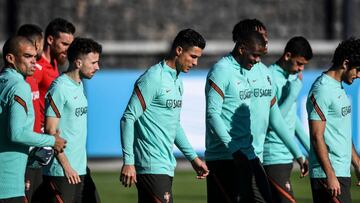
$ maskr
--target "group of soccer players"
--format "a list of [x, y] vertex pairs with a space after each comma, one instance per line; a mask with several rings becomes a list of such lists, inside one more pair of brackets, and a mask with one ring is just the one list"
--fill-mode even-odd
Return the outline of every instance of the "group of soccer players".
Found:
[[[207, 201], [211, 203], [246, 202], [296, 202], [290, 180], [290, 176], [294, 159], [299, 163], [302, 177], [310, 173], [313, 202], [351, 202], [350, 189], [351, 181], [350, 168], [352, 163], [356, 173], [360, 175], [360, 160], [352, 144], [350, 101], [343, 88], [342, 83], [351, 84], [355, 79], [360, 77], [360, 39], [350, 38], [340, 43], [334, 53], [331, 67], [320, 75], [311, 88], [307, 102], [307, 107], [310, 132], [305, 132], [299, 119], [296, 114], [296, 101], [302, 86], [302, 71], [313, 55], [309, 42], [303, 36], [295, 36], [288, 41], [281, 57], [269, 67], [260, 62], [262, 56], [267, 53], [268, 37], [266, 27], [257, 19], [245, 19], [235, 25], [232, 33], [235, 44], [233, 50], [214, 64], [208, 74], [205, 88], [206, 108], [205, 163], [199, 159], [187, 139], [181, 126], [180, 113], [184, 89], [180, 76], [181, 72], [186, 73], [198, 63], [206, 44], [202, 35], [191, 29], [182, 30], [177, 35], [166, 58], [148, 69], [136, 81], [132, 95], [121, 119], [121, 137], [124, 162], [119, 179], [125, 187], [136, 184], [138, 195], [138, 202], [162, 202], [166, 203], [173, 202], [172, 183], [176, 163], [172, 151], [174, 143], [191, 163], [199, 179], [207, 179]], [[304, 156], [295, 141], [295, 135], [309, 154], [308, 159]]]
[[[39, 26], [31, 24], [22, 25], [15, 36], [11, 37], [5, 42], [2, 53], [4, 64], [0, 74], [0, 96], [1, 100], [0, 109], [0, 159], [1, 163], [0, 172], [0, 203], [49, 202], [100, 202], [95, 185], [92, 180], [87, 165], [86, 147], [87, 127], [87, 101], [84, 91], [82, 79], [91, 79], [99, 68], [99, 58], [102, 51], [101, 45], [92, 39], [79, 37], [74, 38], [75, 28], [73, 24], [62, 18], [56, 18], [49, 23], [44, 33]], [[59, 75], [58, 65], [64, 65], [68, 60], [68, 68], [63, 74]]]
[[[121, 119], [121, 137], [124, 163], [120, 175], [120, 181], [125, 187], [136, 184], [139, 202], [173, 202], [172, 184], [176, 162], [173, 152], [174, 143], [191, 163], [199, 179], [207, 179], [207, 202], [296, 202], [290, 180], [294, 158], [300, 166], [301, 178], [310, 173], [313, 202], [351, 202], [350, 189], [351, 182], [350, 168], [352, 163], [356, 173], [360, 175], [360, 160], [352, 144], [351, 121], [351, 103], [343, 88], [342, 83], [350, 84], [360, 76], [360, 39], [350, 38], [340, 43], [333, 56], [331, 67], [316, 79], [309, 93], [307, 107], [310, 132], [305, 132], [296, 114], [296, 100], [302, 86], [302, 71], [313, 55], [310, 44], [304, 37], [296, 36], [289, 40], [281, 57], [269, 67], [260, 62], [262, 56], [267, 53], [268, 36], [266, 27], [257, 19], [245, 19], [235, 25], [233, 31], [234, 48], [225, 56], [215, 63], [208, 73], [205, 87], [206, 109], [205, 162], [200, 159], [191, 146], [181, 126], [180, 117], [184, 89], [180, 74], [189, 72], [198, 62], [206, 45], [204, 38], [194, 29], [184, 29], [177, 34], [165, 59], [149, 68], [135, 83], [133, 93]], [[6, 41], [3, 48], [4, 65], [0, 74], [0, 163], [0, 203], [37, 202], [101, 202], [91, 178], [86, 159], [87, 114], [87, 101], [81, 79], [90, 79], [99, 69], [99, 60], [102, 49], [100, 44], [89, 38], [74, 37], [75, 26], [64, 19], [58, 18], [51, 21], [43, 32], [40, 27], [30, 24], [21, 25], [16, 35]], [[309, 153], [308, 160], [302, 153], [295, 141], [295, 135]], [[64, 65], [68, 60], [68, 69], [59, 76], [58, 65]]]

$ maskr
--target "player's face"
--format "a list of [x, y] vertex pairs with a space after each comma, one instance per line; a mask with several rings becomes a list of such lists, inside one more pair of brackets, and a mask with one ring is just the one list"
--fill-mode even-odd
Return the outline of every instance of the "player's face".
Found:
[[360, 66], [357, 66], [353, 67], [349, 68], [351, 69], [346, 70], [343, 76], [343, 81], [347, 84], [349, 85], [353, 83], [354, 80], [360, 77]]
[[261, 33], [265, 41], [264, 53], [265, 55], [268, 51], [268, 34], [266, 29], [259, 27], [257, 27], [256, 30], [258, 33], [259, 31], [260, 35]]
[[241, 66], [247, 69], [251, 69], [253, 66], [255, 64], [261, 61], [261, 57], [264, 53], [264, 47], [257, 44], [253, 46], [245, 46], [247, 45], [242, 46], [239, 48], [240, 56], [239, 62]]
[[79, 59], [76, 60], [80, 60], [79, 71], [81, 79], [82, 78], [91, 79], [98, 70], [100, 69], [99, 64], [99, 53], [97, 53], [91, 52], [91, 53], [84, 55]]
[[201, 57], [202, 53], [203, 50], [199, 47], [195, 46], [192, 47], [187, 49], [183, 49], [182, 47], [177, 47], [176, 50], [177, 58], [175, 63], [177, 72], [182, 72], [186, 73], [190, 71], [190, 69], [198, 64], [198, 59]]
[[34, 46], [36, 50], [37, 54], [36, 59], [38, 60], [40, 59], [43, 52], [44, 40], [45, 39], [41, 38], [34, 41]]
[[16, 70], [25, 77], [33, 75], [34, 71], [35, 71], [36, 57], [36, 51], [34, 46], [30, 44], [24, 43], [19, 45], [18, 52], [10, 57], [8, 61], [9, 62], [14, 66], [15, 70]]
[[296, 74], [303, 71], [306, 64], [308, 64], [308, 60], [301, 56], [296, 56], [294, 57], [289, 57], [287, 61], [286, 69], [289, 74]]
[[58, 64], [61, 65], [65, 64], [65, 63], [67, 59], [67, 50], [74, 39], [74, 37], [72, 34], [60, 32], [58, 36], [56, 37], [48, 36], [51, 38], [49, 43], [51, 48], [51, 50]]

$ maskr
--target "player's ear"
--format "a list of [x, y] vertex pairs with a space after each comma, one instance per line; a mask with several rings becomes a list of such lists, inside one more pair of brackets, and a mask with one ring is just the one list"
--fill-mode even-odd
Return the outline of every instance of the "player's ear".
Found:
[[238, 51], [240, 55], [242, 55], [246, 52], [245, 51], [246, 48], [244, 44], [240, 44], [238, 47]]
[[342, 64], [342, 68], [346, 70], [348, 70], [350, 68], [349, 65], [349, 60], [345, 59]]
[[11, 64], [15, 64], [15, 55], [11, 53], [8, 53], [5, 58], [8, 63]]
[[178, 56], [183, 52], [183, 48], [181, 46], [177, 46], [175, 50], [176, 56]]
[[286, 52], [284, 55], [285, 62], [286, 61], [287, 61], [291, 59], [291, 53], [290, 52]]
[[82, 60], [78, 59], [76, 59], [74, 63], [75, 63], [76, 68], [80, 68], [82, 65]]
[[49, 35], [46, 39], [47, 43], [51, 45], [53, 43], [54, 39], [55, 38], [51, 35]]

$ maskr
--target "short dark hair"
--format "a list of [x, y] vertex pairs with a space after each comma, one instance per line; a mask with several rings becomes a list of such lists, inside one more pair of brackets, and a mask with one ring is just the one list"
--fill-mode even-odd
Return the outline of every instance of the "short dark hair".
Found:
[[62, 18], [56, 18], [50, 22], [46, 28], [45, 33], [45, 39], [49, 36], [51, 36], [58, 37], [60, 32], [71, 34], [74, 34], [76, 30], [74, 25], [70, 22]]
[[235, 46], [238, 47], [242, 45], [244, 45], [248, 47], [253, 47], [257, 45], [264, 47], [266, 46], [266, 42], [263, 36], [263, 35], [258, 32], [254, 30], [253, 31], [245, 32], [241, 32], [239, 35]]
[[312, 49], [309, 43], [304, 37], [300, 36], [296, 36], [292, 38], [291, 38], [287, 43], [284, 50], [284, 53], [288, 52], [292, 54], [292, 56], [298, 56], [303, 57], [307, 60], [310, 60], [313, 56]]
[[360, 39], [356, 39], [352, 37], [348, 39], [341, 42], [336, 49], [333, 56], [332, 60], [333, 66], [337, 66], [341, 65], [344, 61], [344, 60], [348, 60], [349, 62], [349, 66], [351, 67], [356, 66], [360, 66]]
[[21, 25], [17, 31], [17, 35], [20, 36], [26, 37], [33, 41], [37, 39], [41, 39], [43, 36], [43, 31], [39, 26], [32, 24], [23, 24], [22, 27]]
[[19, 50], [19, 45], [25, 43], [30, 45], [33, 46], [33, 44], [30, 39], [27, 38], [22, 36], [15, 36], [6, 40], [6, 42], [4, 43], [2, 51], [3, 59], [5, 66], [9, 65], [6, 59], [6, 55], [11, 54], [12, 54], [16, 55]]
[[102, 46], [100, 44], [93, 40], [89, 38], [84, 38], [76, 37], [69, 47], [67, 51], [68, 57], [69, 62], [73, 62], [77, 59], [82, 55], [85, 55], [92, 52], [101, 54], [102, 50]]
[[204, 49], [206, 45], [206, 42], [204, 38], [199, 33], [192, 29], [184, 29], [179, 32], [172, 43], [171, 50], [174, 50], [179, 46], [186, 50], [194, 46], [196, 46], [202, 49]]
[[266, 30], [266, 28], [264, 24], [260, 21], [257, 19], [246, 19], [239, 21], [234, 27], [232, 33], [232, 38], [235, 43], [239, 40], [239, 38], [242, 34], [244, 32], [256, 31], [258, 29], [262, 29]]

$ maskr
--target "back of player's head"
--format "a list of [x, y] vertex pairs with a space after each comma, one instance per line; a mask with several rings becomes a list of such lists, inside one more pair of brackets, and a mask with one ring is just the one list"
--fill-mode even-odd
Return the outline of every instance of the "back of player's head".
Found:
[[307, 60], [310, 60], [313, 56], [312, 49], [309, 43], [304, 37], [300, 36], [296, 36], [296, 37], [291, 38], [287, 43], [284, 50], [284, 53], [289, 52], [294, 57], [303, 57]]
[[21, 26], [20, 26], [18, 30], [17, 29], [17, 34], [18, 36], [22, 36], [28, 38], [32, 41], [34, 41], [42, 38], [43, 36], [43, 31], [39, 26], [32, 24], [25, 24]]
[[20, 45], [25, 44], [33, 46], [33, 44], [28, 38], [21, 36], [15, 36], [10, 38], [4, 43], [2, 51], [3, 55], [3, 60], [6, 67], [7, 65], [8, 67], [9, 63], [6, 58], [8, 54], [10, 54], [17, 55], [19, 52]]
[[242, 20], [235, 25], [232, 32], [232, 38], [235, 43], [236, 43], [243, 32], [247, 32], [261, 30], [266, 30], [266, 28], [264, 24], [260, 21], [257, 19], [245, 19], [243, 20]]
[[102, 46], [100, 44], [93, 40], [89, 38], [84, 38], [76, 37], [69, 47], [68, 51], [67, 49], [68, 58], [69, 62], [73, 62], [77, 59], [83, 55], [85, 55], [91, 53], [96, 53], [101, 54], [102, 50]]
[[171, 50], [174, 50], [179, 46], [186, 50], [190, 48], [195, 46], [200, 48], [203, 49], [205, 48], [206, 44], [205, 40], [202, 36], [202, 35], [192, 29], [184, 29], [179, 32], [175, 38], [172, 45]]
[[347, 60], [350, 62], [348, 63], [350, 67], [356, 66], [360, 66], [360, 39], [350, 38], [348, 39], [343, 41], [339, 44], [334, 53], [332, 61], [334, 67], [335, 66], [339, 66], [345, 61], [343, 60]]
[[75, 30], [75, 26], [70, 22], [62, 18], [56, 18], [50, 22], [46, 28], [45, 33], [45, 39], [49, 36], [58, 37], [59, 35], [59, 33], [63, 33], [74, 34], [76, 29]]
[[251, 47], [259, 46], [262, 47], [266, 47], [266, 42], [263, 36], [263, 35], [256, 31], [251, 31], [247, 32], [240, 32], [236, 43], [236, 47], [242, 46]]

